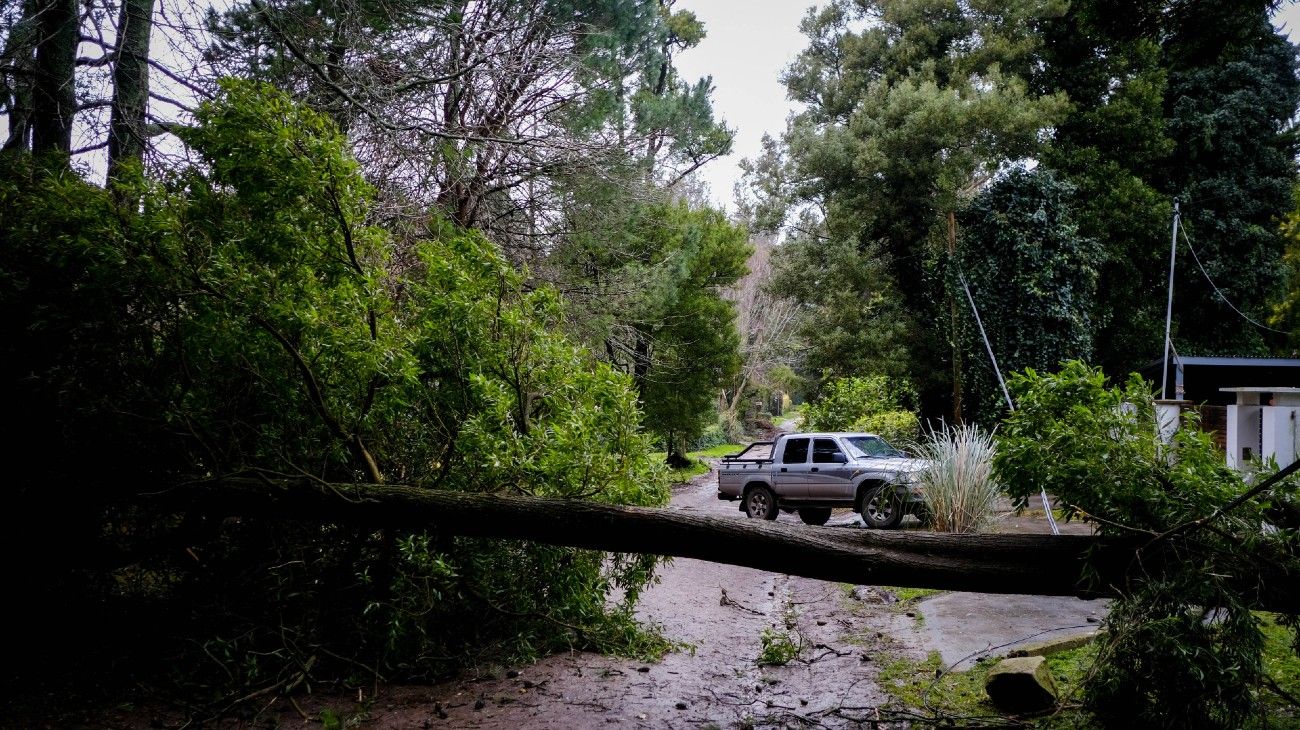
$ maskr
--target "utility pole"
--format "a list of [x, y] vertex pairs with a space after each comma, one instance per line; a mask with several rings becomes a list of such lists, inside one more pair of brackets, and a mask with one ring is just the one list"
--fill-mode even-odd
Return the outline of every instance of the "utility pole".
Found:
[[1180, 201], [1175, 197], [1172, 224], [1172, 231], [1170, 261], [1168, 281], [1168, 293], [1165, 334], [1161, 398], [1167, 400], [1167, 385], [1169, 358], [1171, 347], [1171, 325], [1175, 258], [1179, 223], [1180, 219]]

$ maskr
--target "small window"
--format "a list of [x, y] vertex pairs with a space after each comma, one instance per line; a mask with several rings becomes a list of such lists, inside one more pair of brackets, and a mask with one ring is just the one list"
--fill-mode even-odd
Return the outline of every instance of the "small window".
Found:
[[818, 438], [814, 440], [813, 453], [813, 463], [836, 463], [836, 457], [842, 453], [834, 440], [826, 438]]
[[782, 463], [793, 464], [807, 463], [809, 442], [811, 440], [807, 438], [788, 439], [782, 457]]

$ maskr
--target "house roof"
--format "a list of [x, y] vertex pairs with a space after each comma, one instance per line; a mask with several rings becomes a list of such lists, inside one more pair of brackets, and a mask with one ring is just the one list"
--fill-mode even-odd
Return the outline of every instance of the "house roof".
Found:
[[[1212, 357], [1190, 356], [1175, 356], [1170, 359], [1183, 366], [1217, 366], [1240, 367], [1291, 367], [1300, 368], [1300, 359], [1288, 358], [1256, 357]], [[1164, 358], [1150, 361], [1143, 369], [1156, 368], [1161, 367]]]

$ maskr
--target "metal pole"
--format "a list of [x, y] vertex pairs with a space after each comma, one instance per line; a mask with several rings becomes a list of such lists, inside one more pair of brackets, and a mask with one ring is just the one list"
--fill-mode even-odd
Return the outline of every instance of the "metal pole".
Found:
[[1175, 259], [1178, 229], [1180, 218], [1180, 201], [1175, 197], [1172, 227], [1172, 233], [1170, 263], [1168, 281], [1168, 299], [1167, 306], [1161, 395], [1162, 399], [1167, 399], [1167, 388], [1168, 370], [1171, 341], [1171, 325]]
[[969, 288], [963, 274], [959, 272], [959, 280], [965, 292], [969, 302], [996, 376], [1000, 385], [1010, 411], [1015, 411], [1014, 405], [1003, 377], [1001, 373], [988, 337]]

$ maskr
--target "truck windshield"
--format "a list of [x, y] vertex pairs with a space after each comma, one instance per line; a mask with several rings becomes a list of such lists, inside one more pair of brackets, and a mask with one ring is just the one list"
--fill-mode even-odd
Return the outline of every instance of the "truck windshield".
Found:
[[842, 439], [851, 455], [856, 458], [885, 457], [901, 457], [905, 456], [904, 452], [894, 448], [882, 439], [874, 436], [853, 436]]

